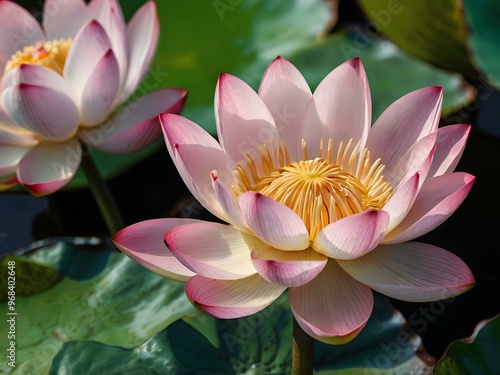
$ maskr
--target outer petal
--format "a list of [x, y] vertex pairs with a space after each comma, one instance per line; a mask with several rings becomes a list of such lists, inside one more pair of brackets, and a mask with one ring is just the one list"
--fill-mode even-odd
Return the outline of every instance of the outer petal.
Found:
[[37, 20], [24, 8], [12, 1], [0, 1], [0, 31], [0, 72], [3, 72], [7, 62], [16, 51], [21, 50], [26, 46], [32, 45], [45, 39], [43, 32]]
[[380, 242], [389, 224], [390, 217], [388, 213], [382, 210], [370, 209], [363, 212], [349, 216], [328, 225], [319, 232], [314, 241], [312, 247], [317, 251], [329, 257], [337, 259], [352, 259], [357, 258], [373, 250]]
[[453, 172], [457, 165], [462, 155], [471, 129], [470, 125], [460, 124], [442, 127], [437, 130], [436, 149], [431, 168], [427, 177], [429, 179], [436, 176]]
[[217, 200], [212, 186], [211, 172], [217, 169], [218, 177], [225, 186], [230, 186], [234, 184], [234, 177], [225, 154], [215, 139], [200, 127], [186, 118], [172, 114], [161, 114], [160, 120], [164, 133], [166, 144], [170, 154], [184, 182], [195, 198], [208, 210], [223, 220], [227, 221], [226, 215]]
[[195, 274], [180, 263], [167, 247], [164, 242], [164, 235], [170, 230], [176, 227], [201, 222], [200, 220], [175, 218], [167, 218], [163, 219], [156, 219], [143, 221], [129, 226], [118, 232], [113, 238], [115, 245], [128, 256], [146, 268], [164, 277], [179, 281], [186, 281]]
[[42, 143], [31, 150], [21, 161], [18, 167], [17, 176], [19, 183], [23, 185], [35, 196], [42, 196], [50, 194], [58, 190], [69, 182], [78, 169], [81, 159], [81, 148], [80, 144], [76, 138], [64, 143]]
[[373, 159], [382, 158], [383, 163], [387, 166], [386, 171], [391, 169], [398, 161], [417, 141], [435, 131], [438, 125], [441, 114], [442, 92], [442, 88], [438, 87], [428, 87], [411, 92], [399, 99], [384, 111], [371, 128], [367, 143], [367, 145]]
[[[64, 78], [74, 90], [78, 102], [80, 102], [82, 94], [89, 78], [97, 65], [108, 52], [111, 47], [111, 43], [105, 30], [97, 21], [93, 20], [81, 29], [75, 37], [67, 57], [64, 69]], [[105, 85], [106, 81], [101, 83]]]
[[62, 141], [71, 137], [76, 131], [78, 124], [78, 110], [73, 100], [63, 92], [49, 87], [22, 83], [9, 87], [3, 91], [2, 99], [9, 114], [12, 118], [26, 129], [50, 141]]
[[113, 114], [109, 120], [97, 128], [83, 130], [78, 134], [82, 140], [103, 152], [114, 154], [128, 154], [139, 150], [147, 146], [156, 140], [161, 136], [161, 128], [158, 115], [164, 112], [175, 113], [179, 113], [184, 105], [187, 93], [182, 89], [163, 89], [148, 94], [140, 98]]
[[197, 274], [208, 278], [230, 280], [242, 279], [257, 273], [251, 261], [251, 250], [258, 240], [253, 236], [243, 233], [235, 228], [230, 226], [213, 222], [203, 222], [174, 228], [167, 233], [164, 238], [167, 245], [182, 264]]
[[327, 258], [310, 248], [302, 251], [296, 251], [292, 252], [277, 250], [262, 243], [257, 245], [252, 252], [252, 260], [255, 267], [259, 274], [266, 280], [271, 283], [281, 285], [288, 287], [296, 287], [306, 284], [316, 277], [323, 269], [327, 262]]
[[119, 69], [118, 63], [111, 48], [102, 58], [95, 67], [83, 88], [80, 106], [81, 125], [94, 125], [99, 123], [106, 118], [113, 108], [120, 84]]
[[394, 193], [393, 195], [382, 209], [390, 215], [390, 222], [387, 230], [388, 232], [394, 229], [406, 216], [413, 204], [418, 194], [420, 183], [420, 175], [418, 172], [398, 189]]
[[271, 246], [281, 250], [305, 250], [309, 245], [309, 234], [303, 222], [297, 214], [289, 208], [259, 193], [252, 191], [239, 195], [239, 203], [243, 216], [249, 227], [261, 241]]
[[215, 97], [215, 106], [218, 137], [221, 145], [230, 159], [235, 162], [242, 160], [244, 152], [248, 152], [256, 161], [260, 160], [258, 157], [257, 146], [265, 144], [278, 144], [280, 137], [274, 123], [274, 119], [265, 104], [255, 91], [244, 82], [238, 78], [228, 74], [221, 74], [218, 80]]
[[[143, 79], [149, 68], [156, 51], [159, 37], [159, 23], [155, 1], [148, 1], [136, 12], [130, 21], [127, 26], [127, 34], [130, 50], [129, 65], [129, 69], [124, 87], [124, 94], [122, 98], [124, 100], [135, 90]], [[161, 81], [156, 83], [160, 85]], [[157, 79], [162, 77], [154, 77]]]
[[77, 33], [91, 18], [84, 1], [80, 0], [63, 1], [57, 0], [46, 0], [44, 3], [43, 26], [47, 39], [50, 40], [74, 38]]
[[301, 118], [308, 103], [312, 96], [311, 91], [306, 81], [299, 71], [289, 61], [282, 57], [277, 57], [268, 67], [262, 79], [259, 90], [259, 95], [267, 106], [271, 113], [281, 138], [285, 141], [292, 161], [298, 160], [303, 155], [296, 152], [297, 146], [300, 145], [300, 135], [302, 132], [299, 127]]
[[468, 194], [476, 178], [469, 174], [461, 172], [456, 172], [432, 178], [424, 183], [411, 209], [408, 213], [403, 221], [391, 232], [385, 237], [382, 243], [387, 244], [398, 243], [414, 239], [431, 231], [445, 221], [460, 205]]
[[1, 146], [0, 149], [0, 176], [5, 176], [16, 172], [17, 166], [23, 157], [29, 152], [30, 148], [28, 147]]
[[302, 329], [311, 336], [323, 342], [331, 344], [344, 344], [352, 340], [361, 330], [367, 322], [371, 314], [374, 302], [372, 291], [366, 286], [353, 279], [338, 266], [332, 259], [320, 274], [308, 284], [297, 288], [290, 288], [289, 292], [290, 304], [295, 318]]
[[333, 138], [333, 155], [337, 150], [338, 144], [342, 141], [345, 145], [352, 137], [354, 145], [360, 144], [360, 149], [363, 150], [371, 124], [371, 97], [368, 83], [364, 68], [359, 58], [354, 58], [337, 67], [318, 85], [313, 96], [314, 100], [309, 103], [304, 116], [302, 128], [303, 136], [307, 143], [309, 159], [316, 157], [322, 137], [326, 142], [329, 138]]
[[353, 277], [377, 291], [393, 298], [413, 302], [422, 302], [439, 300], [448, 298], [464, 292], [472, 287], [474, 283], [474, 279], [470, 270], [464, 262], [455, 255], [441, 248], [428, 244], [413, 242], [387, 246], [380, 246], [364, 257], [349, 261], [339, 261], [340, 266]]
[[231, 281], [210, 279], [200, 276], [195, 276], [189, 280], [186, 286], [186, 294], [193, 303], [204, 312], [217, 318], [227, 319], [243, 317], [256, 313], [268, 306], [275, 300], [285, 291], [286, 287], [269, 283], [263, 279], [260, 275], [256, 274], [247, 278]]
[[218, 176], [216, 171], [212, 171], [211, 175], [213, 188], [218, 201], [228, 218], [230, 223], [241, 229], [246, 229], [247, 225], [243, 217], [240, 209], [237, 203], [237, 198], [229, 191], [225, 188], [223, 184], [219, 181]]

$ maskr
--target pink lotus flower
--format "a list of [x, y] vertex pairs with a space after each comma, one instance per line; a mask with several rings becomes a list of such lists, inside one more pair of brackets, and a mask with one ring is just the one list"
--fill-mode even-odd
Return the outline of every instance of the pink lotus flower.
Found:
[[193, 303], [208, 314], [220, 318], [237, 318], [255, 313], [269, 305], [288, 288], [291, 310], [304, 331], [323, 342], [344, 343], [355, 337], [367, 322], [373, 307], [372, 289], [393, 298], [417, 302], [444, 299], [461, 293], [472, 287], [474, 280], [469, 268], [454, 254], [433, 245], [409, 241], [429, 232], [448, 218], [467, 196], [475, 178], [467, 173], [453, 172], [464, 149], [469, 130], [468, 125], [454, 125], [437, 129], [441, 110], [442, 88], [428, 87], [410, 93], [393, 103], [371, 127], [371, 102], [368, 82], [360, 59], [352, 59], [332, 71], [312, 94], [304, 78], [290, 62], [279, 56], [268, 68], [262, 80], [258, 94], [240, 79], [227, 74], [220, 75], [215, 97], [215, 109], [219, 143], [195, 123], [175, 114], [162, 114], [161, 120], [168, 149], [182, 178], [196, 199], [213, 214], [229, 224], [177, 218], [149, 220], [132, 225], [115, 234], [114, 241], [120, 249], [147, 268], [163, 276], [187, 282], [186, 294]]
[[126, 25], [119, 3], [115, 0], [92, 0], [87, 6], [83, 0], [46, 0], [44, 6], [43, 29], [32, 15], [13, 1], [0, 0], [0, 72], [2, 72], [0, 106], [0, 188], [6, 188], [18, 182], [36, 196], [50, 194], [63, 186], [73, 177], [79, 166], [82, 152], [80, 140], [104, 152], [120, 154], [134, 152], [146, 146], [162, 135], [157, 115], [165, 111], [178, 113], [184, 104], [186, 93], [183, 89], [162, 89], [139, 98], [126, 107], [115, 111], [138, 87], [148, 70], [155, 53], [159, 34], [159, 27], [155, 1], [147, 1]]

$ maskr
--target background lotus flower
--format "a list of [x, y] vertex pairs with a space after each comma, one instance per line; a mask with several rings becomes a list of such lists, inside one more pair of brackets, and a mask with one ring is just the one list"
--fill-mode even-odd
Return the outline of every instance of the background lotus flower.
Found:
[[80, 140], [101, 151], [118, 154], [134, 152], [148, 145], [162, 134], [156, 115], [165, 111], [178, 113], [184, 104], [186, 93], [183, 89], [165, 89], [156, 91], [137, 99], [126, 108], [114, 111], [135, 91], [149, 69], [158, 41], [159, 24], [154, 1], [147, 1], [126, 25], [120, 6], [116, 0], [92, 0], [88, 5], [82, 0], [57, 1], [46, 0], [44, 4], [43, 29], [32, 15], [14, 2], [2, 0], [0, 4], [0, 71], [4, 73], [1, 80], [0, 123], [0, 188], [6, 188], [18, 182], [36, 196], [50, 194], [63, 186], [73, 177], [79, 166], [82, 153]]
[[355, 337], [366, 324], [373, 307], [372, 289], [393, 298], [417, 302], [444, 299], [467, 291], [475, 283], [470, 270], [457, 256], [436, 246], [410, 241], [434, 229], [455, 211], [470, 191], [475, 178], [467, 173], [453, 172], [465, 147], [469, 125], [455, 125], [438, 128], [443, 90], [438, 87], [428, 87], [412, 92], [394, 102], [371, 127], [371, 99], [365, 71], [359, 59], [350, 60], [332, 71], [312, 93], [297, 68], [280, 56], [267, 69], [257, 94], [241, 80], [228, 74], [220, 75], [215, 96], [215, 108], [219, 143], [196, 124], [176, 114], [160, 115], [168, 150], [182, 178], [196, 199], [213, 214], [229, 224], [173, 218], [150, 220], [131, 225], [114, 235], [115, 244], [133, 259], [160, 275], [187, 282], [186, 293], [189, 299], [202, 310], [218, 318], [237, 318], [255, 313], [266, 307], [288, 288], [291, 308], [300, 327], [311, 336], [328, 343], [344, 343]]

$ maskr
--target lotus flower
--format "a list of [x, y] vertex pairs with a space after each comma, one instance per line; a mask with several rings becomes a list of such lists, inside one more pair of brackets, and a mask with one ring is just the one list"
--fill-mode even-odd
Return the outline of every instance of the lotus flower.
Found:
[[453, 171], [461, 156], [470, 130], [468, 125], [455, 125], [438, 128], [442, 98], [442, 88], [427, 87], [412, 92], [394, 102], [371, 127], [371, 100], [367, 78], [360, 59], [350, 60], [333, 70], [319, 85], [313, 94], [299, 71], [284, 58], [278, 57], [267, 69], [257, 93], [241, 80], [228, 74], [220, 75], [215, 96], [215, 110], [219, 143], [195, 123], [176, 114], [162, 114], [160, 120], [170, 155], [189, 190], [206, 209], [228, 224], [181, 218], [153, 219], [128, 226], [114, 236], [115, 244], [133, 259], [162, 276], [186, 282], [186, 295], [197, 307], [216, 318], [238, 318], [258, 312], [270, 304], [287, 289], [293, 315], [303, 330], [316, 339], [333, 344], [345, 343], [355, 337], [367, 322], [374, 303], [372, 289], [393, 298], [415, 302], [439, 300], [460, 294], [472, 287], [474, 280], [470, 270], [457, 256], [439, 247], [419, 242], [408, 242], [430, 231], [444, 221], [457, 209], [472, 187], [475, 178], [467, 173]]
[[[155, 53], [159, 34], [159, 25], [154, 1], [147, 1], [126, 25], [120, 6], [116, 0], [93, 0], [87, 5], [83, 0], [46, 0], [44, 4], [43, 29], [32, 15], [12, 1], [0, 0], [0, 72], [2, 72], [0, 106], [0, 187], [5, 188], [17, 183], [24, 185], [33, 195], [40, 196], [52, 193], [68, 183], [79, 167], [82, 151], [80, 140], [101, 151], [118, 154], [133, 152], [146, 146], [161, 136], [161, 129], [156, 116], [165, 111], [178, 113], [184, 104], [186, 93], [183, 89], [162, 89], [138, 98], [125, 107], [114, 110], [135, 92], [148, 70]], [[148, 78], [149, 87], [160, 86], [161, 74]]]

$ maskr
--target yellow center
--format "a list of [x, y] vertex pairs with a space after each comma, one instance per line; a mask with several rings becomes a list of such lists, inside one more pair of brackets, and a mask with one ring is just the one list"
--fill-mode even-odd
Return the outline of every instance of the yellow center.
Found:
[[341, 142], [336, 153], [333, 153], [333, 141], [329, 138], [327, 149], [322, 148], [325, 142], [321, 141], [318, 158], [307, 159], [307, 144], [302, 141], [303, 160], [290, 163], [288, 152], [283, 142], [274, 146], [261, 145], [254, 154], [244, 153], [243, 160], [238, 163], [234, 172], [238, 182], [233, 188], [236, 195], [249, 191], [256, 191], [290, 208], [303, 220], [310, 234], [310, 241], [313, 241], [320, 230], [329, 224], [347, 216], [361, 212], [369, 208], [381, 209], [392, 195], [392, 189], [382, 174], [385, 168], [378, 159], [372, 162], [370, 158], [370, 152], [366, 149], [359, 153], [358, 146], [351, 150], [352, 140], [345, 145]]
[[5, 74], [16, 67], [22, 64], [31, 64], [43, 66], [51, 69], [61, 75], [63, 74], [64, 67], [67, 55], [72, 42], [72, 40], [70, 39], [65, 40], [62, 39], [58, 40], [37, 43], [33, 46], [29, 46], [11, 56], [5, 67], [4, 74]]

